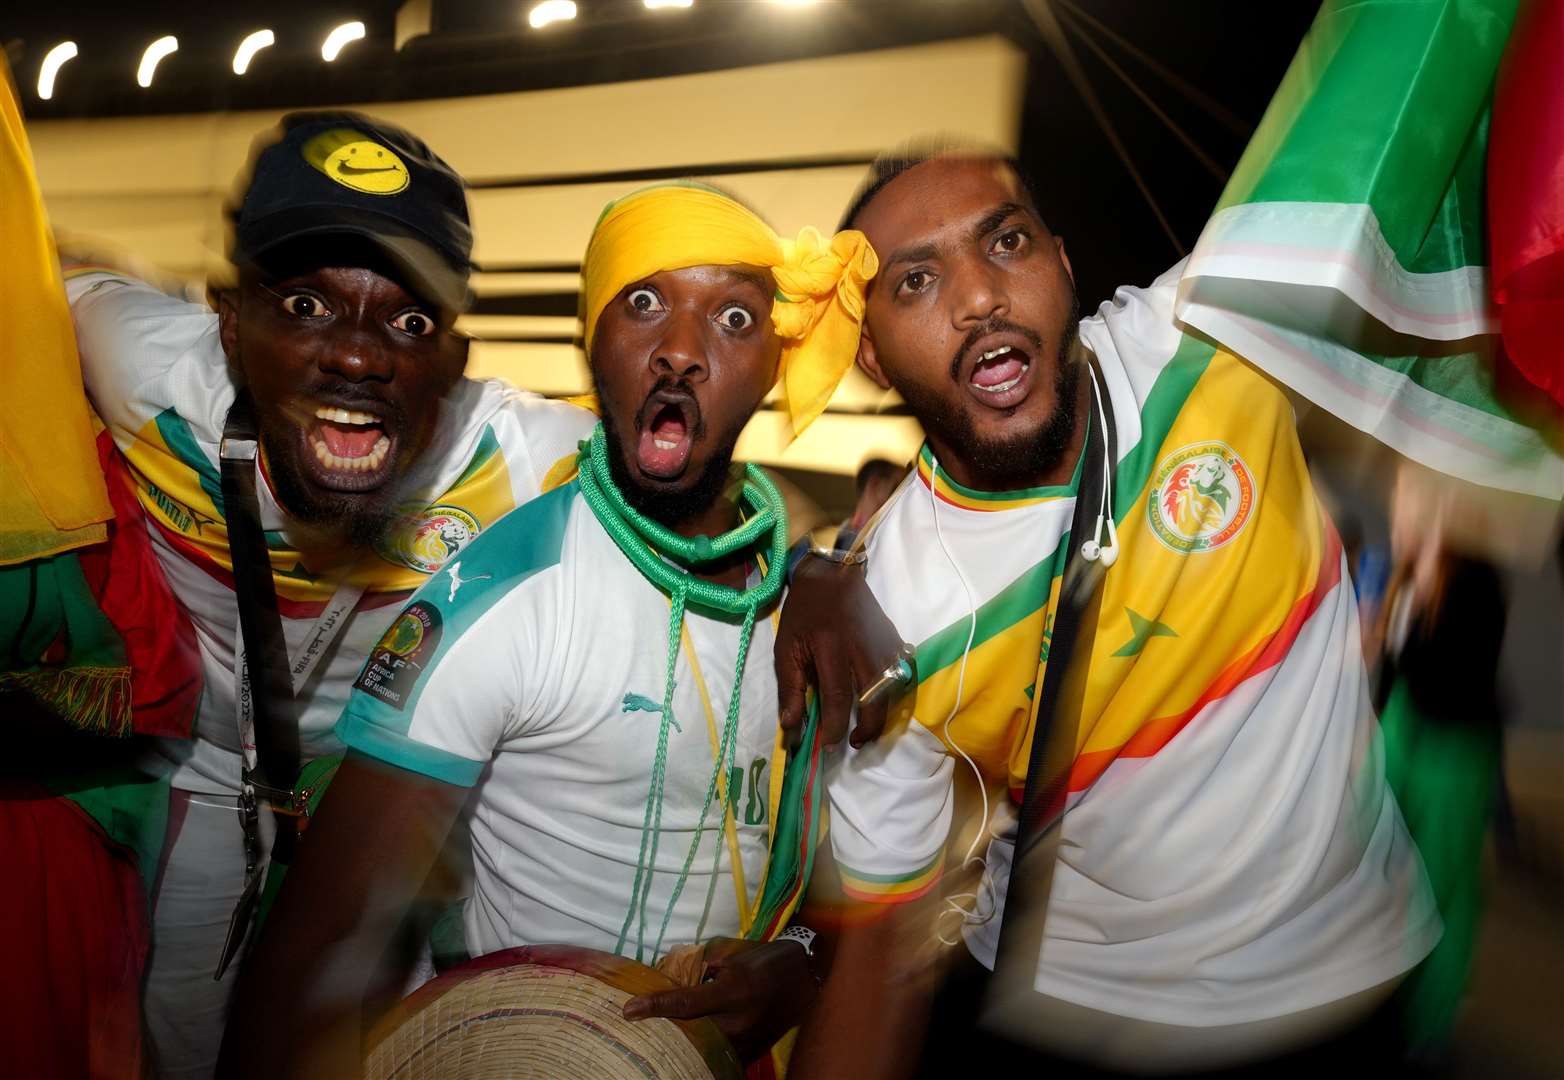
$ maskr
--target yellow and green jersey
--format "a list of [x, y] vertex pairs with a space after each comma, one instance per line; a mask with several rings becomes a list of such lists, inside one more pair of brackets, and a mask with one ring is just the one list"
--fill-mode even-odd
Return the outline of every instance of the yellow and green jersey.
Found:
[[[1404, 971], [1430, 948], [1439, 931], [1420, 868], [1383, 779], [1339, 539], [1314, 497], [1286, 398], [1238, 357], [1179, 331], [1171, 316], [1176, 269], [1147, 290], [1124, 289], [1080, 330], [1101, 365], [1119, 449], [1111, 497], [1121, 551], [1104, 580], [1092, 650], [1037, 987], [1064, 1000], [1168, 1023], [1192, 1023], [1206, 1006], [1220, 1005], [1228, 1022], [1270, 1016], [1364, 989]], [[998, 805], [979, 908], [965, 935], [976, 957], [992, 964], [1014, 820], [1036, 727], [1036, 692], [1047, 666], [1055, 602], [1069, 549], [1090, 538], [1069, 536], [1079, 475], [1066, 486], [999, 493], [971, 491], [950, 481], [927, 451], [868, 532], [869, 582], [903, 637], [916, 645], [918, 682], [908, 726], [847, 757], [830, 781], [833, 847], [848, 892], [864, 902], [901, 902], [938, 889], [949, 837], [974, 822], [955, 822], [954, 779], [969, 757]]]
[[[217, 315], [206, 306], [184, 302], [114, 271], [79, 266], [67, 272], [66, 282], [88, 396], [115, 451], [106, 455], [110, 484], [124, 485], [144, 510], [154, 552], [178, 603], [190, 613], [200, 651], [204, 685], [193, 746], [180, 750], [174, 786], [209, 791], [236, 787], [239, 766], [234, 669], [238, 619], [217, 451], [236, 387], [219, 341]], [[307, 757], [342, 749], [332, 733], [364, 658], [410, 594], [511, 509], [532, 499], [573, 468], [577, 442], [589, 434], [596, 419], [589, 412], [492, 382], [462, 380], [442, 405], [436, 436], [417, 464], [398, 523], [371, 554], [326, 566], [303, 556], [289, 540], [289, 521], [272, 496], [264, 465], [257, 493], [287, 647], [297, 657], [338, 586], [348, 582], [365, 590], [300, 697], [301, 744]]]

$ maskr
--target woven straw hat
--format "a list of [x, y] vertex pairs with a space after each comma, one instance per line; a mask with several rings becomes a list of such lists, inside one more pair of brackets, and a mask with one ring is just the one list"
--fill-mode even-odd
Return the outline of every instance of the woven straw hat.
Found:
[[638, 994], [671, 988], [673, 983], [649, 967], [608, 953], [566, 946], [533, 946], [500, 952], [476, 959], [426, 984], [403, 1002], [376, 1028], [364, 1075], [371, 1080], [475, 1080], [485, 1078], [628, 1080], [739, 1080], [744, 1072], [730, 1045], [711, 1021], [625, 1020], [621, 1011], [626, 1001]]

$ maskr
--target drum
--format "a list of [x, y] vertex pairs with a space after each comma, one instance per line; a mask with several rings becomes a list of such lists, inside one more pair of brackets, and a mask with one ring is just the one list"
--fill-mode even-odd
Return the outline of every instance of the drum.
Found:
[[672, 988], [674, 983], [651, 968], [612, 954], [570, 946], [533, 946], [508, 950], [478, 958], [427, 983], [397, 1006], [373, 1033], [364, 1075], [371, 1080], [477, 1080], [481, 1078], [628, 1080], [741, 1080], [744, 1071], [729, 1043], [712, 1022], [653, 1019], [630, 1021], [621, 1016], [623, 1004], [638, 994]]

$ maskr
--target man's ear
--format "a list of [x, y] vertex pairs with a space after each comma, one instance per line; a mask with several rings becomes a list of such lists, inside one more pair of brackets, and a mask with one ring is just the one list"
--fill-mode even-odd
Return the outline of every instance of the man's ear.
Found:
[[874, 382], [883, 389], [890, 390], [891, 384], [879, 364], [874, 343], [866, 320], [862, 326], [856, 361], [861, 370]]
[[225, 289], [216, 293], [219, 321], [220, 345], [232, 365], [239, 367], [239, 298], [237, 289]]
[[1054, 238], [1056, 244], [1059, 257], [1071, 280], [1074, 285], [1075, 280], [1071, 263], [1067, 253], [1064, 238], [1056, 235]]

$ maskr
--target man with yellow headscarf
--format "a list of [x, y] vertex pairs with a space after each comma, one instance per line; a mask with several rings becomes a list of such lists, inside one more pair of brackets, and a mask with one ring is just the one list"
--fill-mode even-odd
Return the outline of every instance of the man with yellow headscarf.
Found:
[[[105, 588], [146, 632], [125, 636], [99, 619], [73, 553], [51, 557], [35, 605], [27, 566], [0, 586], [0, 621], [23, 627], [0, 683], [25, 689], [89, 728], [172, 736], [126, 765], [134, 780], [86, 778], [74, 760], [60, 780], [67, 791], [135, 842], [153, 915], [143, 1018], [160, 1075], [210, 1077], [262, 875], [296, 830], [265, 828], [275, 804], [293, 821], [300, 769], [319, 769], [343, 749], [331, 732], [365, 659], [414, 589], [435, 577], [505, 513], [550, 488], [596, 421], [589, 412], [490, 380], [462, 378], [467, 344], [453, 324], [470, 299], [471, 235], [462, 180], [418, 137], [364, 115], [333, 110], [293, 113], [260, 137], [228, 208], [235, 279], [204, 303], [163, 291], [124, 268], [67, 261], [62, 284], [40, 215], [10, 264], [8, 283], [36, 274], [9, 309], [0, 338], [23, 347], [0, 389], [0, 441], [21, 473], [6, 502], [13, 542], [0, 559], [37, 558], [101, 534], [71, 478], [84, 476], [135, 521], [113, 535], [138, 545], [136, 558], [110, 560]], [[872, 668], [837, 605], [838, 591], [815, 563], [801, 575], [780, 636], [788, 663], [850, 678], [834, 697], [851, 700], [851, 674]], [[367, 144], [401, 162], [411, 180], [395, 194], [363, 190], [325, 173], [331, 154]], [[254, 512], [223, 494], [221, 444], [250, 403], [256, 439], [233, 438], [230, 449], [259, 448], [230, 472], [254, 487]], [[24, 217], [37, 192], [14, 145], [0, 177], [9, 223]], [[240, 608], [248, 599], [273, 616], [281, 648], [245, 647]], [[252, 573], [236, 572], [236, 537], [249, 533]], [[258, 700], [278, 722], [249, 738]], [[843, 706], [821, 717], [829, 731], [846, 724]], [[257, 775], [260, 756], [297, 758]], [[13, 113], [2, 134], [15, 145], [22, 125]], [[174, 681], [175, 661], [191, 661], [189, 677]], [[94, 447], [87, 407], [101, 420]], [[61, 431], [81, 445], [59, 451]], [[28, 491], [48, 492], [34, 509]]]
[[[694, 959], [708, 980], [680, 1015], [711, 1015], [748, 1061], [799, 1020], [814, 993], [807, 931], [776, 940], [795, 908], [808, 875], [818, 829], [820, 748], [811, 726], [797, 754], [784, 751], [770, 651], [786, 566], [786, 507], [763, 471], [731, 463], [741, 429], [780, 378], [797, 429], [815, 417], [854, 355], [874, 254], [860, 232], [783, 240], [746, 208], [716, 190], [686, 183], [642, 190], [611, 205], [597, 223], [583, 264], [585, 339], [603, 422], [580, 451], [577, 478], [496, 522], [420, 590], [371, 653], [336, 730], [350, 750], [313, 824], [244, 979], [225, 1050], [224, 1073], [347, 1075], [356, 1070], [363, 981], [465, 801], [475, 801], [472, 841], [477, 880], [462, 916], [466, 950], [475, 957], [522, 945], [559, 944], [610, 952], [652, 965], [676, 949], [728, 938]], [[632, 1018], [666, 1010], [666, 1004], [637, 998], [625, 1011]]]

